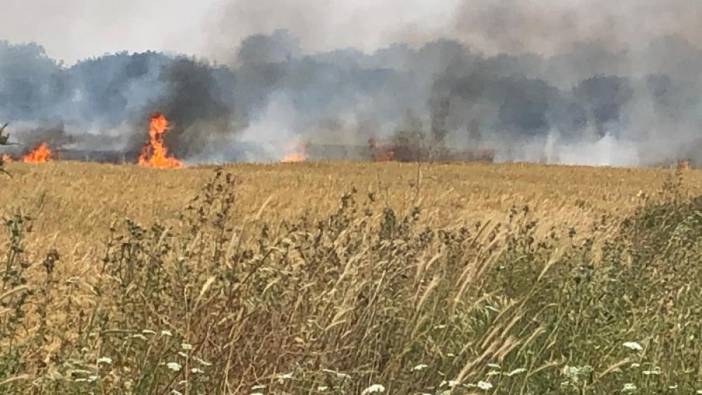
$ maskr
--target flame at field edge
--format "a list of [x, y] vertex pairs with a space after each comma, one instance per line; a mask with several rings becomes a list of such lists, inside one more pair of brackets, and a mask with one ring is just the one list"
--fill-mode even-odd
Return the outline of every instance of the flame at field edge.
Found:
[[172, 169], [184, 167], [182, 162], [175, 158], [168, 156], [168, 151], [164, 141], [164, 135], [168, 132], [169, 124], [167, 119], [163, 113], [155, 113], [150, 117], [149, 128], [149, 139], [143, 148], [138, 160], [138, 166], [165, 169]]
[[282, 163], [295, 163], [302, 162], [306, 161], [307, 157], [306, 152], [306, 146], [300, 142], [295, 144], [291, 144], [289, 151], [281, 160]]
[[33, 150], [26, 154], [22, 158], [22, 162], [27, 163], [36, 164], [45, 163], [52, 159], [52, 152], [47, 143], [44, 142], [35, 147]]

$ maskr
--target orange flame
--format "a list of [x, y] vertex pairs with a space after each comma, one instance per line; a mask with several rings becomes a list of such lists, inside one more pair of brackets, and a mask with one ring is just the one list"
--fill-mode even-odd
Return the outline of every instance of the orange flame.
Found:
[[163, 140], [164, 136], [168, 130], [168, 121], [164, 115], [160, 113], [154, 113], [150, 119], [149, 132], [149, 140], [144, 146], [141, 154], [138, 159], [138, 164], [145, 167], [160, 168], [166, 169], [173, 168], [180, 168], [184, 165], [176, 158], [168, 156], [168, 152]]
[[52, 155], [52, 151], [46, 143], [42, 143], [21, 158], [24, 163], [30, 163], [34, 164], [45, 163], [51, 159]]
[[298, 144], [293, 145], [291, 152], [287, 153], [280, 162], [287, 163], [304, 162], [306, 159], [306, 152], [305, 145], [301, 143], [296, 143]]

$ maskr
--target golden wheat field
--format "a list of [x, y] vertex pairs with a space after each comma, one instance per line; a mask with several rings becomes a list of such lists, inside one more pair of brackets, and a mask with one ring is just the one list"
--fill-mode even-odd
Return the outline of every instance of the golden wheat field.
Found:
[[[324, 162], [265, 165], [247, 164], [225, 166], [226, 170], [237, 177], [237, 201], [234, 209], [240, 223], [261, 211], [260, 220], [269, 224], [291, 219], [305, 213], [315, 219], [327, 215], [337, 207], [340, 197], [354, 188], [361, 194], [372, 193], [384, 204], [401, 212], [417, 205], [423, 209], [422, 221], [428, 226], [453, 227], [488, 220], [504, 221], [513, 205], [521, 208], [526, 205], [541, 219], [541, 224], [584, 229], [602, 216], [623, 216], [641, 203], [642, 193], [653, 194], [673, 172], [663, 169], [605, 168], [573, 166], [551, 166], [531, 164], [427, 164]], [[33, 218], [35, 231], [27, 240], [30, 250], [41, 255], [49, 248], [56, 248], [72, 260], [84, 260], [99, 252], [94, 249], [104, 241], [111, 224], [129, 218], [144, 226], [172, 220], [189, 202], [213, 173], [213, 167], [193, 167], [175, 170], [148, 169], [130, 165], [110, 165], [74, 162], [50, 162], [38, 165], [15, 163], [6, 166], [12, 177], [0, 177], [0, 213], [7, 215], [19, 209]], [[691, 170], [684, 173], [686, 187], [693, 193], [702, 192], [702, 171]]]

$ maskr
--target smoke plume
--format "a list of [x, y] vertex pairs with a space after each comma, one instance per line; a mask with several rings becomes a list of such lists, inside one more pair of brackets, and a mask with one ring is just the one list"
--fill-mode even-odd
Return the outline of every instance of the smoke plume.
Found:
[[[531, 2], [478, 0], [469, 2], [450, 1], [434, 8], [413, 2], [409, 10], [369, 4], [366, 12], [336, 9], [327, 2], [311, 0], [296, 2], [232, 2], [217, 14], [224, 17], [212, 26], [219, 32], [208, 47], [219, 62], [159, 52], [117, 53], [86, 59], [68, 67], [48, 56], [40, 45], [0, 42], [0, 121], [11, 122], [17, 140], [30, 145], [45, 131], [66, 147], [135, 153], [144, 141], [146, 121], [151, 112], [162, 111], [174, 124], [166, 142], [174, 154], [188, 162], [279, 160], [291, 143], [309, 142], [324, 146], [364, 146], [370, 138], [391, 139], [401, 133], [416, 135], [429, 144], [460, 149], [496, 149], [498, 160], [601, 165], [648, 165], [686, 158], [702, 164], [702, 143], [698, 132], [702, 127], [702, 50], [692, 43], [702, 40], [697, 21], [702, 8], [692, 1], [623, 0], [616, 8], [603, 0], [580, 0]], [[394, 9], [402, 23], [390, 26], [383, 23]]]

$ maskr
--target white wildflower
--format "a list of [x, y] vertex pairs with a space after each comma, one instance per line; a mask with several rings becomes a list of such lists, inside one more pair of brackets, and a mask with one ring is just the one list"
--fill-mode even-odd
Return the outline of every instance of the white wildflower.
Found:
[[629, 392], [633, 392], [637, 390], [637, 388], [635, 384], [631, 383], [625, 383], [623, 387], [622, 392], [628, 393]]
[[277, 375], [277, 379], [282, 382], [282, 381], [291, 379], [293, 378], [293, 374], [291, 373], [284, 373], [286, 374], [281, 374]]
[[171, 337], [173, 336], [171, 332], [167, 330], [163, 330], [160, 332], [161, 336], [166, 336]]
[[200, 358], [196, 357], [194, 357], [194, 360], [200, 364], [208, 367], [212, 365], [212, 363], [206, 361]]
[[641, 373], [645, 375], [647, 376], [652, 375], [660, 375], [662, 372], [660, 367], [655, 367], [651, 370], [646, 370]]
[[456, 380], [449, 380], [448, 383], [447, 382], [449, 388], [452, 388], [458, 385], [460, 383]]
[[181, 346], [182, 349], [187, 351], [192, 350], [193, 346], [190, 344], [186, 343], [182, 343]]
[[527, 369], [523, 368], [517, 368], [508, 373], [505, 374], [509, 377], [523, 373], [527, 371]]
[[176, 390], [172, 390], [171, 393], [171, 395], [183, 395], [182, 393]]
[[702, 395], [702, 388], [701, 390], [697, 390], [696, 393], [696, 394], [701, 395]]
[[676, 385], [670, 385], [668, 388], [672, 390], [674, 390], [678, 388], [678, 387], [677, 383]]
[[179, 372], [182, 368], [182, 367], [179, 363], [175, 362], [170, 362], [165, 365], [172, 371]]
[[192, 368], [191, 371], [191, 373], [196, 374], [202, 374], [205, 372], [201, 369], [197, 368]]
[[428, 368], [428, 365], [424, 364], [418, 364], [412, 368], [412, 371], [420, 371]]
[[348, 374], [342, 372], [338, 372], [333, 370], [327, 369], [322, 369], [322, 371], [328, 373], [336, 375], [337, 378], [344, 379], [351, 379], [351, 376]]
[[102, 363], [103, 364], [112, 364], [112, 359], [109, 357], [100, 357], [99, 359], [98, 357], [97, 363], [98, 365]]
[[633, 368], [639, 368], [641, 365], [638, 363], [632, 363], [630, 367]]
[[622, 344], [624, 347], [634, 351], [642, 351], [643, 349], [643, 347], [637, 342], [626, 342]]
[[491, 383], [484, 381], [480, 381], [477, 383], [477, 387], [485, 391], [489, 390], [493, 388], [493, 386]]
[[322, 392], [324, 392], [328, 390], [328, 387], [326, 386], [318, 386], [317, 389], [317, 391]]
[[364, 395], [376, 393], [381, 393], [385, 392], [385, 387], [382, 385], [378, 384], [374, 384], [362, 391], [361, 395]]
[[592, 372], [593, 368], [588, 365], [580, 367], [576, 366], [570, 366], [566, 365], [563, 369], [562, 374], [573, 380], [578, 380], [578, 378], [586, 376]]

